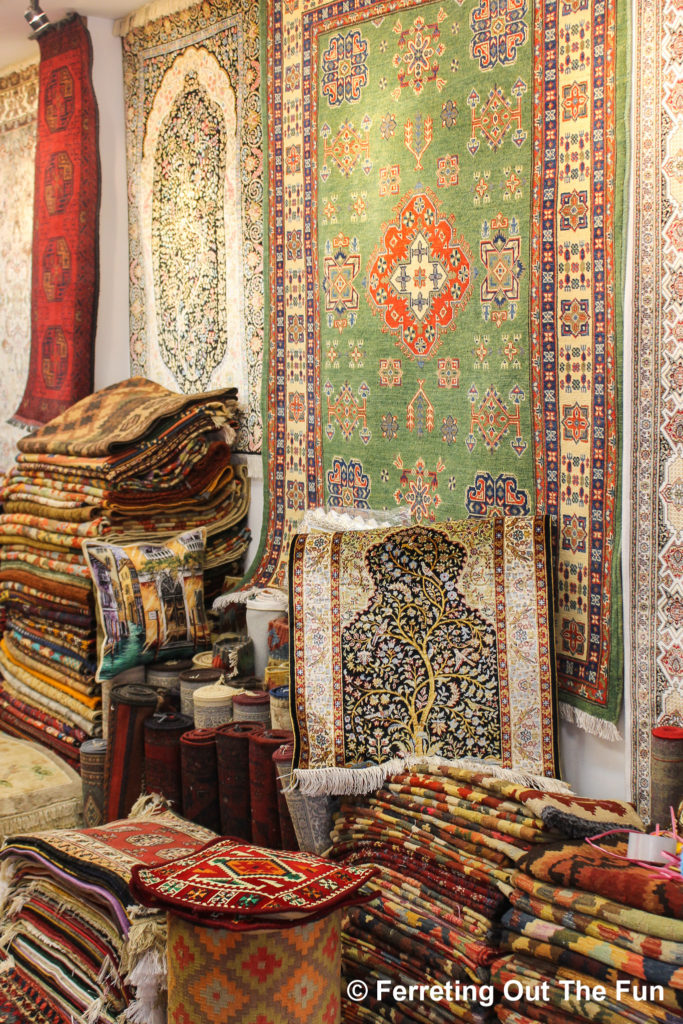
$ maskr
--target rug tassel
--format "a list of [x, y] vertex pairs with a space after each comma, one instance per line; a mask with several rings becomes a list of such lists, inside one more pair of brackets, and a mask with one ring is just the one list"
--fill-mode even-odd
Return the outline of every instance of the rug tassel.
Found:
[[303, 795], [313, 796], [334, 795], [363, 795], [380, 789], [388, 777], [412, 770], [428, 772], [448, 767], [463, 768], [541, 791], [570, 794], [572, 788], [560, 780], [504, 768], [487, 762], [464, 759], [449, 760], [436, 756], [410, 755], [404, 758], [394, 758], [380, 765], [366, 765], [362, 767], [336, 767], [312, 769], [295, 769], [293, 773], [295, 785]]
[[597, 718], [589, 713], [568, 704], [560, 702], [560, 716], [562, 720], [569, 722], [591, 735], [610, 742], [620, 742], [623, 738], [615, 724]]
[[169, 802], [160, 794], [142, 794], [133, 805], [128, 816], [129, 819], [140, 818], [169, 809]]

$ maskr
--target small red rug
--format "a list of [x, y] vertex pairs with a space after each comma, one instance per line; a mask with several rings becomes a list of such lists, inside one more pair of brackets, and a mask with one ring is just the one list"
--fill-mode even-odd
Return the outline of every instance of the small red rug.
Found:
[[21, 403], [12, 421], [19, 426], [35, 427], [46, 423], [92, 391], [98, 282], [98, 228], [100, 173], [97, 139], [98, 115], [91, 77], [92, 53], [90, 37], [82, 17], [75, 16], [55, 25], [40, 36], [39, 99], [35, 176], [33, 246], [31, 348], [28, 383]]

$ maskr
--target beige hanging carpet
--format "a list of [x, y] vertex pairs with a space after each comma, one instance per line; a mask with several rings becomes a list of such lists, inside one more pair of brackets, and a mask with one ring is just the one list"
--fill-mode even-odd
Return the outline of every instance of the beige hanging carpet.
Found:
[[260, 89], [261, 81], [259, 10], [258, 0], [208, 1], [190, 6], [172, 0], [144, 8], [118, 25], [123, 37], [128, 173], [130, 281], [130, 354], [132, 374], [141, 374], [174, 391], [192, 394], [235, 385], [243, 411], [236, 449], [247, 452], [261, 451], [261, 392], [264, 322], [263, 220], [263, 154]]
[[305, 509], [317, 505], [408, 508], [419, 525], [472, 515], [550, 513], [556, 526], [559, 588], [556, 629], [563, 714], [605, 738], [614, 738], [621, 701], [621, 605], [618, 569], [619, 505], [620, 256], [624, 170], [624, 81], [629, 32], [617, 0], [459, 0], [450, 3], [401, 0], [269, 0], [267, 33], [270, 284], [270, 339], [266, 404], [269, 504], [257, 582], [282, 581], [290, 539]]
[[0, 472], [9, 469], [15, 459], [17, 442], [26, 432], [5, 422], [6, 416], [15, 411], [22, 397], [28, 373], [31, 336], [31, 287], [34, 174], [38, 101], [38, 63], [32, 63], [6, 72], [0, 78], [0, 230], [0, 350], [2, 358], [2, 374], [0, 378], [0, 406], [6, 414], [0, 422]]
[[634, 327], [631, 570], [632, 602], [631, 623], [633, 647], [631, 691], [631, 732], [632, 796], [647, 821], [658, 782], [652, 754], [652, 727], [683, 725], [683, 594], [683, 414], [680, 407], [683, 394], [683, 275], [683, 90], [681, 82], [683, 39], [680, 4], [672, 0], [640, 0], [635, 7], [634, 149], [635, 241], [633, 288]]

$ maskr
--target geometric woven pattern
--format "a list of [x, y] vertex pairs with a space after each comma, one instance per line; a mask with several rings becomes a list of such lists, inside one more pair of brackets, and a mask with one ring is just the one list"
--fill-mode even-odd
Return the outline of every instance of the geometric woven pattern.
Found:
[[681, 304], [683, 237], [682, 147], [683, 115], [680, 64], [680, 5], [673, 0], [641, 0], [634, 6], [637, 56], [634, 95], [634, 174], [635, 200], [633, 416], [632, 477], [631, 625], [633, 644], [631, 694], [631, 730], [632, 796], [645, 820], [651, 819], [652, 727], [683, 726], [683, 497], [683, 365]]
[[191, 855], [171, 863], [133, 870], [133, 884], [136, 895], [147, 905], [162, 906], [198, 921], [221, 922], [223, 927], [231, 927], [230, 918], [239, 917], [261, 919], [270, 915], [286, 915], [279, 919], [275, 916], [269, 918], [271, 926], [280, 927], [297, 918], [319, 916], [336, 906], [353, 901], [358, 889], [373, 875], [373, 871], [341, 867], [310, 853], [275, 851], [226, 839], [218, 839]]
[[340, 1017], [341, 955], [340, 915], [337, 911], [319, 921], [284, 930], [254, 932], [249, 935], [214, 930], [185, 921], [173, 914], [169, 914], [168, 957], [169, 983], [168, 1024], [239, 1024], [338, 1024]]
[[624, 57], [616, 38], [618, 0], [606, 0], [598, 17], [588, 0], [445, 4], [431, 0], [350, 0], [342, 6], [329, 0], [269, 0], [267, 30], [270, 313], [266, 406], [269, 498], [256, 583], [282, 582], [290, 540], [306, 508], [321, 505], [409, 509], [418, 526], [471, 515], [548, 513], [557, 531], [559, 563], [556, 642], [561, 696], [567, 716], [613, 738], [621, 700], [618, 556], [618, 266], [621, 226], [620, 177], [623, 95], [617, 88]]

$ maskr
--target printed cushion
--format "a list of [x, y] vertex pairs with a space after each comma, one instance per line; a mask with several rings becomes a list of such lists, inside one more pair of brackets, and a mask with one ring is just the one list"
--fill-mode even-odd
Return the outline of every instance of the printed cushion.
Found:
[[83, 550], [93, 579], [103, 635], [97, 676], [100, 680], [112, 678], [129, 667], [154, 661], [182, 657], [208, 645], [210, 638], [204, 605], [203, 572], [206, 530], [199, 528], [181, 534], [163, 543], [144, 543], [122, 546], [95, 541], [83, 541]]
[[556, 689], [553, 628], [553, 597], [548, 518], [541, 515], [476, 519], [400, 529], [297, 535], [290, 550], [290, 608], [294, 670], [292, 709], [296, 742], [294, 765], [297, 780], [306, 793], [354, 793], [376, 788], [383, 780], [375, 765], [400, 772], [402, 758], [476, 759], [531, 775], [553, 777], [558, 775]]
[[358, 868], [336, 864], [310, 853], [271, 850], [227, 838], [219, 838], [193, 854], [165, 864], [134, 867], [131, 889], [138, 900], [145, 905], [165, 908], [203, 924], [243, 930], [259, 927], [285, 927], [313, 920], [343, 906], [369, 898], [369, 894], [359, 894], [358, 890], [378, 872], [376, 868]]

